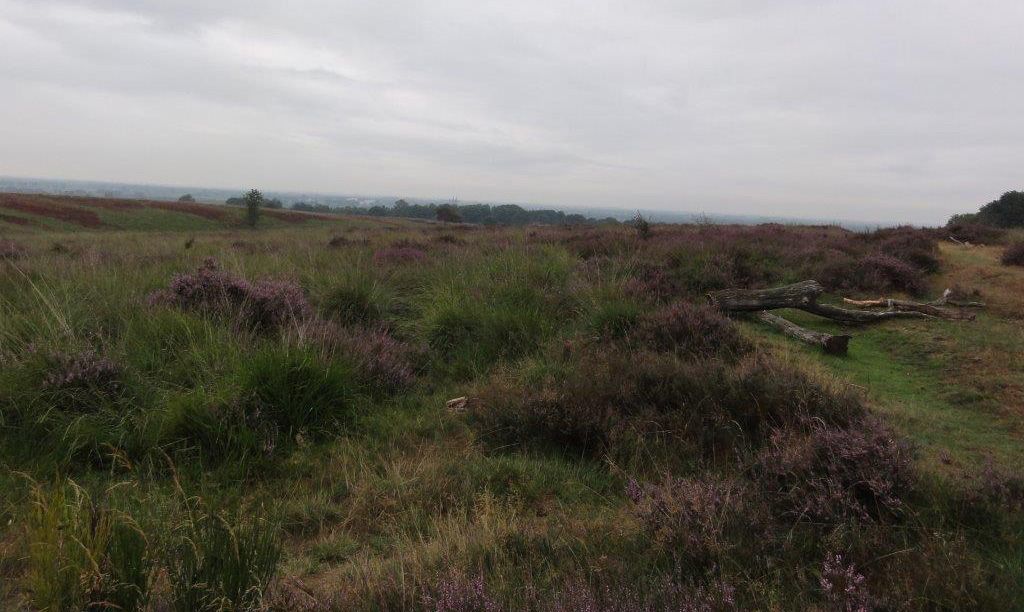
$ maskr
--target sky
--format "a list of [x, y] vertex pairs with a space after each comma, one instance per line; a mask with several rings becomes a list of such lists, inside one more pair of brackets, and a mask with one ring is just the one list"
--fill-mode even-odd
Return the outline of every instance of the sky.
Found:
[[337, 0], [103, 0], [72, 2], [0, 0], [0, 175], [333, 193], [382, 194], [551, 205], [941, 223], [952, 213], [974, 210], [1006, 191], [1024, 187], [1024, 4], [1018, 0], [628, 0], [623, 2], [540, 0], [341, 1]]

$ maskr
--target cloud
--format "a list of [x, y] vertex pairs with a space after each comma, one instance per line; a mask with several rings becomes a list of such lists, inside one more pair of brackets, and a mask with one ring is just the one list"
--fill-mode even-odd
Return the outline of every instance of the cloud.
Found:
[[0, 0], [0, 77], [1, 128], [0, 174], [362, 193], [383, 193], [558, 204], [940, 222], [953, 212], [971, 209], [1018, 185], [1024, 126], [1018, 118], [1024, 60], [1015, 48], [1024, 7], [1008, 0], [965, 3], [939, 0], [842, 2], [728, 0], [621, 2], [484, 1], [412, 2], [131, 1], [103, 0], [70, 3]]

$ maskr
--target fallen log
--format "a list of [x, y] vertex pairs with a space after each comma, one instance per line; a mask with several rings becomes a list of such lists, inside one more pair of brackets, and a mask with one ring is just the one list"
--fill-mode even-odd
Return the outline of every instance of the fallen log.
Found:
[[887, 307], [890, 311], [907, 312], [918, 312], [933, 317], [954, 320], [974, 320], [974, 315], [942, 308], [930, 303], [922, 303], [890, 298], [880, 298], [876, 300], [855, 300], [848, 298], [843, 298], [845, 303], [860, 307]]
[[709, 295], [710, 300], [721, 310], [729, 312], [752, 312], [782, 308], [801, 308], [816, 301], [817, 297], [823, 293], [824, 289], [817, 281], [811, 280], [775, 288], [758, 290], [730, 289], [713, 292]]
[[926, 318], [931, 316], [924, 313], [909, 311], [899, 311], [877, 312], [845, 309], [831, 305], [817, 303], [817, 299], [824, 291], [822, 286], [815, 281], [811, 280], [770, 289], [754, 290], [730, 289], [709, 293], [709, 300], [724, 312], [756, 312], [781, 308], [794, 308], [844, 323], [867, 323], [894, 318]]
[[846, 355], [848, 351], [848, 346], [851, 336], [847, 335], [832, 335], [803, 328], [779, 316], [767, 311], [761, 311], [755, 316], [760, 320], [780, 330], [785, 334], [812, 345], [820, 346], [826, 354], [839, 355]]

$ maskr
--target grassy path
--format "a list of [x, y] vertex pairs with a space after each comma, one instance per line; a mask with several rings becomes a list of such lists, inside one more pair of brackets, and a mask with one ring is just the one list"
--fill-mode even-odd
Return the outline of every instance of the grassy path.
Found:
[[[892, 322], [854, 329], [848, 357], [830, 357], [808, 347], [797, 346], [789, 339], [751, 323], [749, 328], [768, 335], [774, 345], [812, 361], [865, 390], [876, 409], [920, 445], [923, 468], [938, 474], [954, 475], [974, 469], [990, 459], [1011, 470], [1024, 463], [1024, 318], [1024, 271], [1000, 266], [997, 247], [965, 248], [942, 245], [944, 268], [933, 284], [936, 295], [945, 287], [958, 285], [969, 290], [978, 289], [988, 306], [974, 322], [928, 321]], [[800, 311], [787, 311], [786, 316], [797, 323], [817, 330], [837, 332], [841, 327]]]

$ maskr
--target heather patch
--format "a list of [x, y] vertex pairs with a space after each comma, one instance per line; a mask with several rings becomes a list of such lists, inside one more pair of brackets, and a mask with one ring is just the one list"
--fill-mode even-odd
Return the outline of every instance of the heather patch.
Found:
[[850, 519], [868, 522], [886, 521], [900, 517], [905, 513], [905, 499], [915, 484], [911, 448], [876, 420], [868, 418], [846, 427], [815, 425], [805, 432], [793, 431], [777, 431], [759, 457], [756, 470], [757, 482], [764, 487], [769, 499], [781, 512], [798, 520], [834, 522]]
[[717, 562], [749, 534], [755, 531], [752, 512], [743, 492], [736, 483], [706, 479], [675, 478], [667, 474], [660, 483], [642, 485], [630, 479], [627, 488], [627, 495], [633, 503], [633, 512], [653, 542], [671, 554], [679, 564], [694, 572]]
[[735, 325], [711, 306], [694, 304], [687, 302], [679, 301], [650, 313], [644, 317], [636, 330], [631, 334], [630, 339], [655, 350], [664, 351], [673, 351], [683, 354], [706, 356], [717, 354], [732, 356], [740, 355], [751, 348], [749, 342], [742, 337]]
[[195, 272], [175, 274], [168, 288], [151, 293], [147, 301], [152, 305], [165, 305], [200, 312], [204, 314], [231, 317], [242, 327], [259, 331], [276, 329], [292, 323], [310, 318], [313, 314], [313, 310], [302, 288], [292, 281], [280, 280], [262, 280], [251, 282], [223, 270], [215, 259], [209, 257]]
[[392, 246], [377, 250], [374, 254], [373, 259], [374, 263], [379, 265], [394, 264], [404, 264], [420, 262], [426, 260], [427, 254], [423, 249], [411, 246]]
[[360, 375], [374, 387], [390, 392], [406, 388], [412, 385], [426, 357], [425, 349], [397, 340], [386, 328], [342, 327], [326, 322], [318, 322], [303, 330], [304, 339], [321, 348], [330, 356], [352, 362]]
[[12, 240], [0, 239], [0, 260], [15, 260], [20, 259], [26, 256], [27, 252], [24, 246]]
[[1024, 266], [1024, 242], [1018, 242], [1007, 247], [1004, 251], [1001, 257], [1001, 261], [1003, 265], [1012, 266]]

